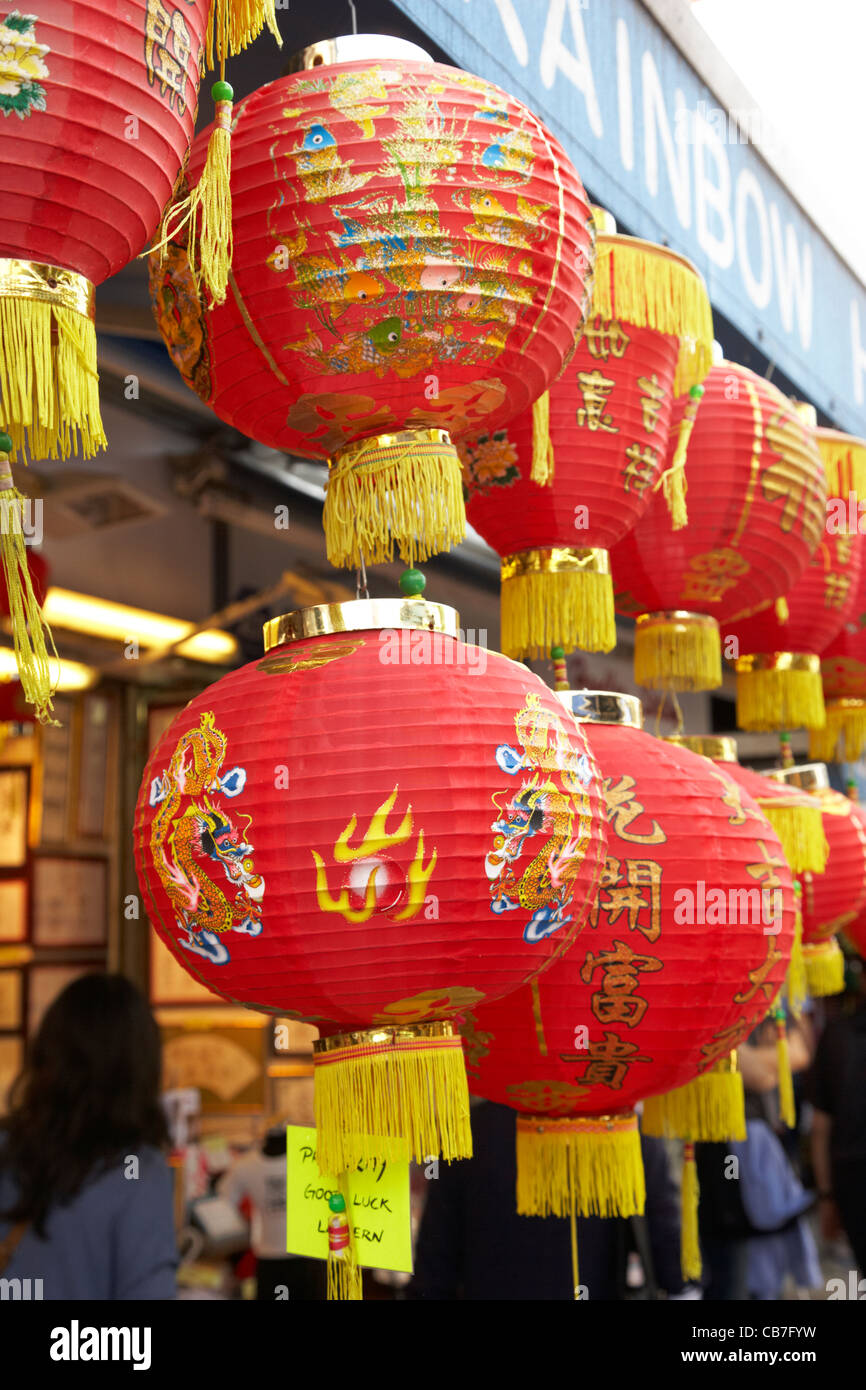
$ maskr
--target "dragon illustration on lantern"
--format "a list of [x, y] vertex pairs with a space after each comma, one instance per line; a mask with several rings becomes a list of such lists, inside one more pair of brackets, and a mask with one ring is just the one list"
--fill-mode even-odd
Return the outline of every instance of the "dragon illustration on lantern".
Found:
[[[150, 782], [149, 805], [159, 807], [150, 829], [152, 860], [174, 909], [177, 926], [187, 934], [181, 945], [219, 965], [228, 962], [231, 955], [221, 936], [230, 930], [257, 937], [262, 931], [263, 878], [255, 872], [248, 829], [240, 830], [215, 798], [240, 796], [246, 783], [246, 770], [236, 766], [222, 773], [227, 747], [226, 735], [215, 727], [213, 712], [203, 712], [199, 726], [183, 733], [172, 755], [167, 771]], [[234, 892], [229, 896], [210, 877], [218, 864]]]
[[[484, 860], [491, 891], [491, 910], [498, 913], [521, 909], [532, 913], [524, 929], [524, 940], [533, 944], [553, 934], [573, 919], [567, 911], [573, 897], [573, 885], [585, 853], [591, 828], [588, 788], [593, 774], [586, 753], [577, 751], [556, 714], [541, 707], [538, 695], [530, 692], [514, 720], [520, 751], [507, 743], [497, 746], [496, 762], [502, 770], [512, 776], [529, 773], [491, 827], [495, 834], [493, 851]], [[529, 842], [535, 835], [545, 835], [544, 842], [527, 867], [521, 869], [519, 862]]]

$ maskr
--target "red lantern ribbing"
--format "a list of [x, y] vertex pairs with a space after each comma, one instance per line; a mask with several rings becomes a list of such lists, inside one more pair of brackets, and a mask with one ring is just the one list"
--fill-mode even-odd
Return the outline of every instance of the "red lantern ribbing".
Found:
[[544, 974], [503, 1001], [474, 1008], [463, 1027], [472, 1092], [518, 1109], [518, 1210], [526, 1214], [633, 1214], [644, 1207], [635, 1103], [645, 1097], [679, 1087], [729, 1062], [731, 1052], [766, 1012], [783, 980], [794, 932], [793, 883], [775, 834], [752, 800], [705, 758], [655, 739], [639, 729], [640, 705], [629, 696], [571, 691], [562, 697], [575, 713], [601, 771], [607, 807], [608, 855], [595, 908], [578, 942]]
[[[718, 623], [733, 621], [792, 590], [824, 532], [827, 483], [812, 429], [798, 416], [792, 403], [767, 381], [743, 367], [725, 361], [712, 367], [706, 378], [688, 446], [689, 526], [672, 534], [664, 501], [655, 497], [642, 521], [614, 550], [611, 559], [618, 611], [636, 616], [635, 677], [640, 685], [654, 689], [709, 689], [722, 682]], [[674, 404], [671, 440], [689, 403], [683, 398]]]
[[[468, 521], [502, 557], [502, 648], [509, 656], [542, 657], [554, 646], [610, 651], [615, 643], [615, 619], [608, 550], [643, 517], [664, 468], [673, 395], [699, 388], [711, 360], [712, 314], [702, 280], [690, 263], [661, 246], [605, 232], [597, 238], [593, 299], [587, 326], [568, 365], [550, 390], [550, 437], [555, 460], [555, 478], [545, 487], [532, 480], [533, 420], [528, 411], [504, 429], [485, 433], [462, 445]], [[682, 474], [679, 459], [665, 477], [665, 487]]]
[[[454, 544], [466, 531], [459, 458], [450, 437], [499, 427], [541, 397], [562, 366], [584, 319], [593, 254], [593, 233], [588, 203], [578, 176], [555, 139], [523, 104], [483, 80], [438, 64], [386, 59], [323, 65], [273, 82], [238, 104], [233, 134], [233, 275], [226, 303], [205, 314], [181, 250], [172, 250], [167, 266], [152, 262], [152, 299], [159, 328], [184, 379], [219, 416], [259, 442], [300, 455], [331, 461], [324, 517], [330, 561], [338, 565], [391, 559], [396, 546], [408, 565]], [[204, 134], [189, 160], [191, 180], [203, 164]], [[546, 437], [538, 466], [546, 468]]]
[[515, 989], [569, 947], [594, 899], [606, 838], [600, 783], [584, 738], [540, 679], [503, 656], [461, 643], [454, 611], [419, 600], [370, 600], [304, 610], [267, 625], [267, 656], [225, 677], [191, 702], [165, 733], [145, 770], [134, 829], [138, 869], [150, 919], [179, 962], [210, 989], [236, 1004], [317, 1023], [327, 1035], [315, 1052], [318, 1160], [326, 1171], [341, 1171], [359, 1156], [400, 1149], [407, 1138], [414, 1156], [464, 1157], [471, 1151], [461, 1042], [451, 1022], [474, 1006]]

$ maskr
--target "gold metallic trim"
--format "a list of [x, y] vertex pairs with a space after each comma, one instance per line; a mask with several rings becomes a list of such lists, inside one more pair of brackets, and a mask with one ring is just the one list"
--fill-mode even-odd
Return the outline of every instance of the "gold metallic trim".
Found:
[[330, 464], [331, 468], [339, 464], [342, 468], [349, 467], [358, 459], [368, 454], [375, 448], [385, 449], [427, 443], [454, 447], [449, 432], [438, 428], [418, 428], [371, 436], [349, 442], [336, 450]]
[[866, 711], [866, 700], [855, 697], [839, 697], [825, 700], [825, 706], [828, 716], [832, 710], [842, 713], [849, 712], [856, 713]]
[[0, 297], [35, 300], [74, 310], [93, 321], [95, 288], [91, 282], [78, 273], [53, 265], [20, 259], [0, 258]]
[[559, 1117], [535, 1114], [531, 1112], [517, 1112], [517, 1131], [543, 1133], [549, 1130], [555, 1133], [572, 1132], [576, 1133], [629, 1132], [637, 1130], [638, 1122], [636, 1113], [632, 1111], [596, 1115]]
[[683, 735], [664, 736], [663, 741], [682, 747], [718, 762], [736, 763], [739, 759], [736, 739], [731, 736]]
[[624, 727], [643, 728], [643, 713], [641, 701], [636, 697], [624, 693], [588, 690], [568, 690], [555, 692], [555, 696], [573, 716], [579, 722], [613, 725]]
[[774, 652], [739, 656], [734, 663], [736, 673], [747, 673], [766, 670], [820, 672], [820, 656], [810, 653]]
[[710, 615], [684, 610], [666, 610], [656, 612], [639, 614], [636, 618], [636, 629], [646, 629], [658, 626], [672, 627], [679, 630], [686, 630], [690, 628], [701, 627], [718, 630], [718, 621]]
[[556, 547], [531, 549], [504, 556], [501, 565], [501, 578], [503, 582], [519, 576], [536, 573], [550, 573], [583, 571], [610, 575], [609, 551], [599, 548], [584, 548]]
[[598, 236], [604, 235], [609, 238], [617, 234], [616, 219], [608, 209], [598, 205], [591, 205], [590, 209], [594, 225]]
[[454, 608], [415, 598], [377, 598], [311, 606], [268, 620], [263, 629], [265, 652], [288, 643], [332, 634], [381, 629], [408, 629], [436, 632], [460, 639], [460, 615]]
[[790, 403], [792, 407], [794, 414], [805, 424], [813, 430], [817, 430], [817, 412], [815, 406], [809, 402], [798, 400], [790, 397]]
[[761, 774], [776, 782], [780, 782], [798, 787], [804, 791], [815, 792], [827, 790], [830, 786], [827, 766], [823, 763], [815, 762], [786, 768], [770, 769]]
[[355, 1047], [362, 1048], [392, 1046], [401, 1043], [459, 1040], [459, 1035], [450, 1021], [436, 1021], [413, 1024], [387, 1025], [376, 1028], [339, 1033], [313, 1041], [314, 1058], [331, 1052]]
[[862, 449], [866, 449], [866, 439], [829, 428], [819, 427], [816, 432], [819, 445], [825, 441], [836, 441], [847, 447]]

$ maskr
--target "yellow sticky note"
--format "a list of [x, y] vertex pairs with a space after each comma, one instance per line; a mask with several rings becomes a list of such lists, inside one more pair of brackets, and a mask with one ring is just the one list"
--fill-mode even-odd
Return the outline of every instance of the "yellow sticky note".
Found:
[[[347, 1214], [353, 1230], [356, 1258], [362, 1266], [412, 1273], [410, 1213], [409, 1162], [403, 1161], [378, 1160], [375, 1164], [361, 1165], [348, 1176]], [[316, 1130], [309, 1127], [287, 1126], [287, 1252], [326, 1260], [328, 1253], [328, 1221], [331, 1214], [327, 1199], [340, 1188], [335, 1177], [321, 1174], [316, 1159]]]

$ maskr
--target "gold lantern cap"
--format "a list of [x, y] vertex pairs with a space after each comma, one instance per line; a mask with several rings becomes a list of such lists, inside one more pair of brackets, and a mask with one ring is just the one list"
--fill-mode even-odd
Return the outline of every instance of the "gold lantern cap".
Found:
[[728, 735], [669, 735], [664, 737], [663, 741], [682, 747], [711, 759], [716, 762], [736, 763], [738, 759], [738, 751], [736, 739]]
[[823, 791], [829, 789], [829, 776], [826, 764], [815, 762], [784, 768], [770, 769], [761, 774], [773, 780], [798, 787], [805, 791], [814, 792]]
[[578, 722], [615, 725], [623, 727], [643, 728], [643, 713], [641, 701], [637, 697], [619, 692], [601, 691], [584, 689], [554, 692], [557, 698]]
[[269, 620], [263, 627], [264, 646], [266, 653], [279, 646], [315, 637], [353, 632], [386, 629], [411, 629], [461, 638], [460, 614], [453, 607], [428, 602], [420, 597], [359, 599], [329, 604], [309, 606]]

